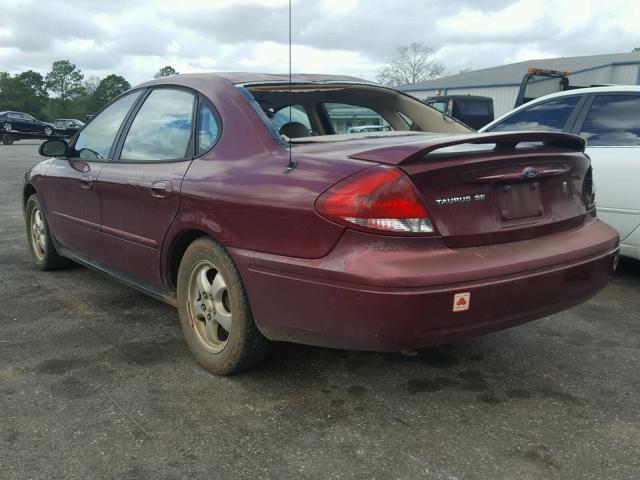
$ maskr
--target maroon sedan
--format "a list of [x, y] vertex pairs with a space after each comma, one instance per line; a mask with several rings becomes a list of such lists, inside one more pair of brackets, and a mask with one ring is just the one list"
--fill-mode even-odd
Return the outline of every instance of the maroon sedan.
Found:
[[25, 178], [24, 201], [27, 229], [35, 264], [44, 271], [63, 266], [70, 259], [110, 275], [177, 307], [190, 351], [205, 368], [224, 375], [253, 366], [265, 357], [271, 339], [350, 349], [397, 351], [468, 338], [533, 320], [585, 301], [608, 283], [618, 259], [618, 234], [596, 218], [591, 169], [582, 138], [560, 133], [475, 134], [451, 118], [405, 94], [350, 77], [294, 75], [291, 86], [285, 76], [253, 74], [198, 74], [168, 77], [144, 84], [118, 97], [84, 127], [69, 144], [57, 139], [45, 142], [39, 151], [49, 158], [34, 166]]

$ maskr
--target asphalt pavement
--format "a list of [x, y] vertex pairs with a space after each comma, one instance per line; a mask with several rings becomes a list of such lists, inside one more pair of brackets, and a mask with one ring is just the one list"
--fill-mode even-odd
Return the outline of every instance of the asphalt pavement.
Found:
[[573, 479], [637, 479], [640, 475], [640, 263], [624, 259], [612, 284], [587, 303], [557, 315], [463, 344], [420, 350], [415, 356], [342, 351], [279, 343], [272, 358], [258, 369], [232, 377], [217, 377], [201, 369], [191, 357], [182, 338], [176, 310], [78, 265], [58, 272], [39, 272], [31, 264], [21, 209], [21, 187], [24, 172], [39, 159], [36, 142], [22, 141], [10, 146], [0, 145], [0, 479], [423, 479]]

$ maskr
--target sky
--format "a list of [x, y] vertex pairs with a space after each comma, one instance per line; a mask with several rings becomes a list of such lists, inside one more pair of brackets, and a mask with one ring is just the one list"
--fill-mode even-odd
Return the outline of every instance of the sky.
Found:
[[[396, 47], [420, 41], [436, 50], [434, 56], [445, 65], [446, 73], [450, 74], [524, 60], [554, 57], [627, 52], [640, 45], [640, 1], [540, 0], [292, 0], [293, 72], [347, 74], [373, 80], [377, 71], [395, 56]], [[15, 73], [30, 69], [46, 73], [55, 59], [68, 59], [81, 68], [86, 78], [114, 73], [124, 76], [134, 85], [147, 80], [163, 65], [172, 65], [181, 73], [209, 71], [249, 71], [278, 73], [288, 71], [288, 0], [99, 0], [20, 0], [3, 4], [0, 20], [0, 70]]]

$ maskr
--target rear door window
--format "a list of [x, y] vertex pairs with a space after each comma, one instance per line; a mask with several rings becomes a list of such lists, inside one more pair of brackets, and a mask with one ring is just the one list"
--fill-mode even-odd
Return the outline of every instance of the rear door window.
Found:
[[499, 124], [490, 129], [492, 131], [525, 131], [529, 130], [534, 131], [562, 131], [582, 96], [575, 95], [537, 104], [531, 107], [517, 113], [509, 117]]
[[589, 146], [640, 146], [640, 95], [599, 95], [594, 98], [579, 134], [588, 141]]
[[324, 107], [335, 132], [337, 134], [349, 133], [351, 131], [363, 130], [355, 127], [363, 127], [367, 126], [376, 127], [381, 127], [376, 130], [389, 130], [391, 129], [388, 123], [379, 113], [369, 108], [355, 105], [338, 103], [323, 103]]
[[195, 96], [188, 92], [176, 89], [160, 88], [152, 91], [146, 99], [134, 119], [124, 141], [120, 158], [124, 160], [148, 161], [182, 160], [188, 155], [187, 151], [191, 138]]

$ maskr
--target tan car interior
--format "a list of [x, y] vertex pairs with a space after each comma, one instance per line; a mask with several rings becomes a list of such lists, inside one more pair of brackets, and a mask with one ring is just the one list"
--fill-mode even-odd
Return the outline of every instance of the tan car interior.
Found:
[[[287, 139], [302, 139], [313, 136], [313, 141], [324, 141], [320, 137], [334, 135], [329, 141], [371, 134], [367, 132], [335, 135], [331, 122], [324, 107], [326, 103], [344, 104], [368, 108], [379, 114], [389, 125], [392, 131], [404, 131], [446, 133], [469, 133], [469, 129], [446, 115], [414, 98], [391, 89], [373, 85], [359, 84], [293, 84], [290, 92], [288, 82], [274, 85], [249, 85], [245, 86], [268, 117], [272, 119], [277, 112], [292, 105], [302, 107], [308, 118], [310, 126], [294, 121], [286, 123], [279, 128], [279, 133]], [[393, 132], [376, 132], [389, 134]]]

